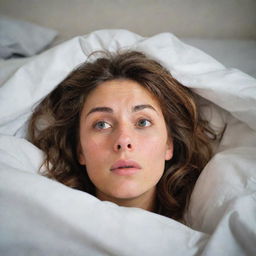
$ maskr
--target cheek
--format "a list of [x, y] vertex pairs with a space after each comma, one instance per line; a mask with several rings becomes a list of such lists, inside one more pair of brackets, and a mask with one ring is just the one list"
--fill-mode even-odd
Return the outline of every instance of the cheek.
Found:
[[100, 168], [103, 163], [105, 163], [109, 156], [108, 151], [109, 153], [108, 144], [110, 144], [105, 142], [107, 141], [100, 139], [102, 140], [88, 136], [88, 139], [84, 138], [84, 143], [82, 143], [82, 150], [84, 159], [85, 159], [87, 171], [88, 173], [92, 170], [95, 172]]
[[152, 136], [144, 138], [140, 138], [137, 145], [137, 152], [141, 159], [142, 158], [143, 158], [144, 162], [150, 169], [159, 170], [159, 172], [163, 171], [164, 169], [166, 157], [167, 145], [166, 143], [167, 139], [165, 136], [153, 135]]
[[98, 161], [97, 160], [98, 156], [100, 160], [99, 153], [99, 146], [94, 141], [89, 139], [90, 140], [84, 140], [82, 144], [82, 152], [85, 166], [86, 166], [87, 173], [89, 176], [91, 181], [94, 183], [94, 177], [96, 173]]
[[144, 179], [145, 184], [156, 185], [159, 181], [163, 174], [164, 173], [165, 163], [166, 144], [160, 136], [154, 136], [156, 137], [152, 137], [139, 141], [141, 142], [138, 147], [137, 153], [138, 153], [139, 160], [141, 160], [145, 168]]
[[95, 162], [98, 157], [98, 156], [102, 154], [102, 147], [103, 149], [102, 143], [100, 143], [96, 141], [93, 139], [85, 139], [85, 142], [82, 147], [83, 149], [83, 153], [87, 163], [90, 162]]

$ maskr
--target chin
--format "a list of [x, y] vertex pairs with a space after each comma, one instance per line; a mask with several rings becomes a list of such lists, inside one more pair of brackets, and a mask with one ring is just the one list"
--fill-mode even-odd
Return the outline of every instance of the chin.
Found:
[[133, 191], [128, 190], [130, 191], [116, 191], [112, 193], [111, 197], [121, 200], [126, 200], [138, 198], [139, 196], [143, 194], [142, 192], [131, 190]]

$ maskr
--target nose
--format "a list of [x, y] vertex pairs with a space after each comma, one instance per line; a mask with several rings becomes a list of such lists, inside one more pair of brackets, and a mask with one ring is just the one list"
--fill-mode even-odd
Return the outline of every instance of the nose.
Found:
[[122, 130], [118, 132], [114, 145], [114, 150], [115, 152], [128, 151], [133, 151], [134, 147], [134, 145], [132, 139], [132, 134], [127, 129], [125, 130], [122, 129]]

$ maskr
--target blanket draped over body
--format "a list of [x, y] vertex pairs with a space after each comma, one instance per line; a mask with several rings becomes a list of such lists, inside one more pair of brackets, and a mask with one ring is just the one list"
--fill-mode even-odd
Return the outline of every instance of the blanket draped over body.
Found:
[[[82, 255], [183, 255], [256, 255], [256, 80], [248, 75], [234, 69], [228, 69], [214, 59], [198, 49], [185, 44], [170, 33], [163, 33], [149, 38], [145, 38], [125, 30], [100, 30], [87, 35], [74, 38], [23, 62], [23, 66], [14, 68], [6, 62], [1, 71], [0, 104], [0, 255]], [[194, 189], [186, 216], [187, 226], [165, 217], [139, 209], [121, 207], [109, 202], [103, 202], [84, 192], [72, 189], [38, 174], [43, 157], [43, 153], [26, 139], [27, 133], [27, 122], [35, 106], [73, 69], [86, 60], [92, 51], [103, 50], [114, 51], [128, 49], [141, 51], [162, 64], [179, 81], [200, 95], [203, 113], [216, 131], [223, 131], [222, 136], [216, 146], [214, 155], [201, 174]]]

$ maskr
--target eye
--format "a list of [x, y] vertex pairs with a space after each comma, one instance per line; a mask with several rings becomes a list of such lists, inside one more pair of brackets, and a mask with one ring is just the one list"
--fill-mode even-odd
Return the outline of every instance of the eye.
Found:
[[108, 123], [104, 121], [101, 121], [97, 122], [94, 126], [96, 129], [101, 130], [107, 129], [111, 127], [112, 126]]
[[144, 127], [148, 127], [152, 125], [152, 122], [146, 119], [141, 119], [137, 122], [137, 126], [141, 128], [142, 127], [143, 128]]

